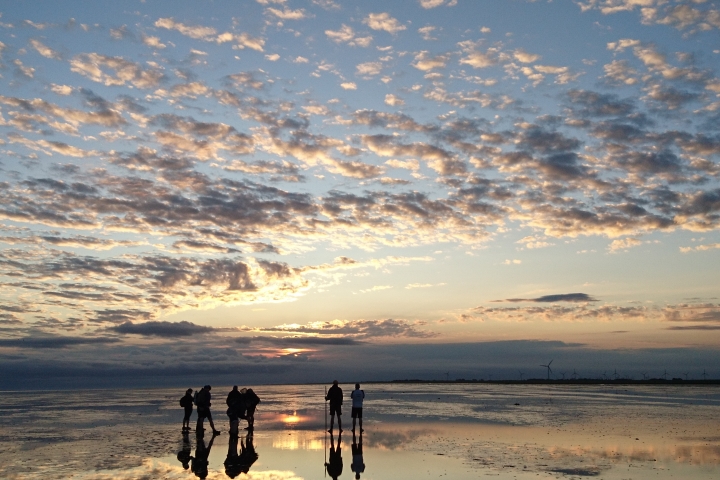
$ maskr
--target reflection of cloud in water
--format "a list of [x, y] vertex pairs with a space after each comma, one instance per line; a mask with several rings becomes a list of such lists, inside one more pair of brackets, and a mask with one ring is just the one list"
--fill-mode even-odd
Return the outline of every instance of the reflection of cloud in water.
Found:
[[367, 447], [372, 448], [392, 450], [398, 449], [412, 442], [421, 435], [431, 433], [426, 430], [407, 430], [403, 431], [393, 430], [374, 430], [365, 435], [364, 442]]
[[[110, 472], [94, 472], [86, 474], [80, 473], [72, 477], [80, 480], [126, 480], [149, 479], [180, 480], [187, 480], [195, 477], [190, 475], [180, 466], [171, 465], [165, 462], [149, 459], [145, 459], [140, 466], [133, 468], [122, 470], [114, 470]], [[251, 480], [305, 480], [291, 471], [268, 470], [268, 471], [249, 472], [243, 476], [244, 479]], [[215, 480], [228, 479], [223, 470], [209, 470], [207, 480]]]
[[679, 462], [703, 465], [720, 465], [720, 445], [689, 445], [687, 446], [680, 446], [676, 448], [675, 455], [675, 461]]

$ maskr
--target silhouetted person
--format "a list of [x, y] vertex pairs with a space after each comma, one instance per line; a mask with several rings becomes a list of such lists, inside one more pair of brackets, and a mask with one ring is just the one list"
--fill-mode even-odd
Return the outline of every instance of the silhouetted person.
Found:
[[330, 434], [331, 444], [329, 454], [329, 461], [325, 464], [328, 475], [335, 480], [342, 474], [343, 466], [343, 462], [341, 454], [341, 434], [338, 434], [338, 439], [337, 448], [335, 448], [334, 441], [334, 437], [332, 433]]
[[360, 389], [360, 384], [356, 382], [355, 386], [355, 390], [351, 391], [350, 397], [352, 400], [352, 408], [351, 413], [353, 426], [352, 429], [354, 435], [356, 424], [356, 418], [359, 422], [360, 431], [363, 432], [362, 424], [363, 410], [363, 401], [365, 397], [364, 391]]
[[259, 397], [255, 393], [252, 388], [248, 388], [246, 394], [247, 395], [246, 399], [247, 411], [246, 415], [248, 424], [247, 430], [254, 430], [254, 416], [257, 406], [261, 401]]
[[244, 395], [239, 391], [237, 386], [235, 385], [228, 395], [225, 403], [228, 405], [227, 414], [229, 418], [230, 426], [230, 433], [236, 436], [238, 435], [239, 423], [239, 418], [243, 415], [244, 405]]
[[228, 453], [225, 462], [224, 461], [226, 475], [230, 478], [234, 478], [240, 475], [241, 471], [237, 449], [238, 447], [238, 436], [231, 434], [228, 447]]
[[196, 431], [201, 432], [203, 429], [203, 422], [205, 418], [207, 418], [213, 431], [213, 435], [219, 435], [221, 432], [215, 429], [211, 413], [210, 414], [211, 398], [211, 393], [210, 395], [211, 385], [206, 385], [197, 393], [196, 400], [198, 418], [197, 421]]
[[196, 445], [195, 456], [191, 457], [192, 461], [191, 469], [196, 476], [203, 479], [208, 476], [208, 458], [215, 438], [217, 434], [213, 434], [211, 439], [207, 446], [205, 444], [203, 432], [201, 429], [196, 432]]
[[189, 436], [187, 431], [182, 432], [183, 440], [182, 449], [177, 453], [177, 458], [181, 463], [184, 469], [188, 469], [190, 465], [189, 464], [193, 457], [191, 455], [191, 446]]
[[339, 433], [343, 432], [341, 422], [341, 407], [343, 400], [342, 390], [338, 385], [338, 381], [334, 380], [332, 385], [326, 395], [325, 400], [330, 402], [330, 428], [327, 432], [332, 433], [335, 415], [337, 415]]
[[362, 429], [359, 438], [359, 443], [356, 443], [356, 438], [354, 430], [353, 435], [352, 454], [353, 460], [351, 465], [351, 469], [355, 474], [355, 479], [360, 479], [360, 474], [365, 471], [365, 466], [363, 456]]
[[241, 472], [247, 474], [253, 464], [259, 457], [255, 449], [253, 441], [254, 440], [252, 431], [249, 431], [245, 439], [245, 444], [241, 438], [240, 444], [241, 448], [241, 452], [238, 458], [238, 464]]
[[192, 397], [193, 389], [188, 389], [185, 394], [180, 400], [180, 406], [184, 408], [184, 412], [182, 432], [186, 432], [190, 430], [189, 422], [193, 409], [193, 395]]

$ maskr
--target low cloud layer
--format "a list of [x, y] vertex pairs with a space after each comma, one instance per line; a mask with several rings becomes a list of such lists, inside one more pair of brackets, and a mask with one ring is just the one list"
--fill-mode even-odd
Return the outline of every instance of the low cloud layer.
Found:
[[519, 303], [523, 302], [542, 303], [571, 302], [597, 302], [598, 300], [587, 294], [583, 293], [570, 293], [568, 294], [560, 294], [546, 295], [534, 298], [513, 298], [502, 300], [496, 300], [496, 302], [506, 302]]

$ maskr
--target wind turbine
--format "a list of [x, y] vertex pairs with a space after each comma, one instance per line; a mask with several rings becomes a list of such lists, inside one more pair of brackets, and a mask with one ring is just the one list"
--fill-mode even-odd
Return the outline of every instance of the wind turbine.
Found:
[[523, 379], [524, 372], [523, 372], [519, 370], [518, 370], [520, 377], [521, 382]]
[[664, 374], [662, 375], [665, 381], [666, 380], [667, 380], [668, 373], [666, 369], [664, 370]]
[[565, 378], [565, 373], [567, 372], [560, 372], [561, 377], [562, 375], [562, 380], [566, 379]]
[[574, 379], [577, 379], [578, 374], [574, 368], [572, 375]]
[[547, 380], [551, 379], [550, 378], [550, 373], [551, 375], [552, 371], [550, 366], [554, 360], [552, 360], [546, 365], [542, 365], [542, 364], [539, 366], [547, 368]]
[[688, 373], [690, 372], [685, 372], [683, 375], [685, 376], [685, 379], [687, 382], [688, 378]]
[[647, 372], [641, 372], [642, 376], [643, 376], [643, 380], [647, 380], [648, 379], [647, 374]]
[[619, 374], [618, 374], [616, 369], [614, 369], [614, 371], [613, 375], [615, 380], [617, 380], [619, 378]]
[[702, 374], [704, 382], [706, 380], [707, 374], [705, 369], [704, 369]]

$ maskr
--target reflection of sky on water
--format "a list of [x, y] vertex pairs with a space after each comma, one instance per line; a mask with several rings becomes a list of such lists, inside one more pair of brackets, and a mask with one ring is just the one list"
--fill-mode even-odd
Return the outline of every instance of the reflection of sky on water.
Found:
[[[541, 478], [602, 476], [607, 479], [636, 478], [718, 478], [720, 471], [720, 439], [718, 435], [720, 398], [719, 388], [583, 387], [579, 390], [562, 387], [459, 385], [363, 385], [367, 394], [362, 463], [366, 464], [362, 479], [436, 478], [442, 475], [459, 479], [490, 475], [500, 478]], [[168, 478], [197, 479], [190, 468], [184, 469], [178, 457], [184, 446], [179, 429], [183, 411], [176, 404], [183, 390], [150, 390], [69, 392], [7, 392], [0, 397], [0, 427], [5, 432], [0, 450], [0, 478], [21, 479], [41, 477], [95, 479]], [[235, 478], [264, 479], [310, 479], [322, 477], [331, 439], [324, 432], [324, 386], [272, 386], [255, 388], [263, 400], [257, 411], [253, 444], [258, 456], [248, 471]], [[227, 478], [225, 462], [234, 447], [229, 441], [224, 399], [229, 387], [214, 387], [213, 417], [224, 433], [215, 439], [208, 458], [208, 478]], [[343, 416], [345, 431], [341, 438], [342, 478], [354, 479], [350, 405], [346, 401]], [[199, 443], [192, 433], [184, 445], [194, 454]]]

